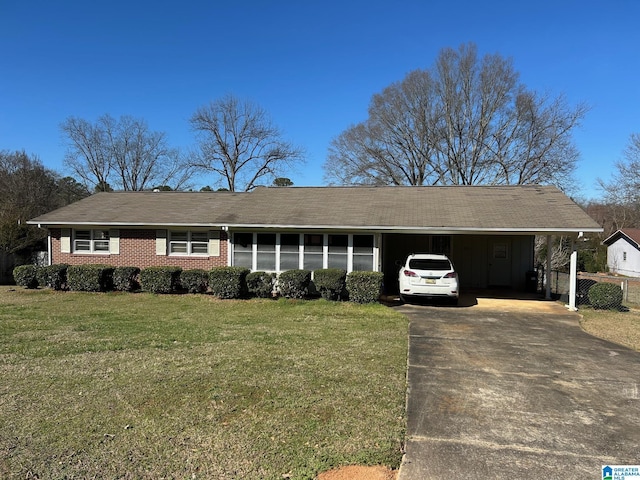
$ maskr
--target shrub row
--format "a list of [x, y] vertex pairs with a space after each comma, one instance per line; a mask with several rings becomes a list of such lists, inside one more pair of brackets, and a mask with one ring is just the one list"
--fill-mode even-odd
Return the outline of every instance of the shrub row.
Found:
[[[167, 294], [177, 292], [181, 289], [190, 293], [204, 293], [209, 290], [217, 297], [225, 299], [242, 298], [249, 295], [264, 298], [273, 297], [275, 291], [285, 298], [301, 299], [309, 296], [312, 274], [310, 270], [287, 270], [278, 275], [261, 271], [251, 272], [243, 267], [217, 267], [207, 272], [201, 269], [183, 270], [179, 267], [149, 267], [142, 270], [136, 267], [114, 267], [106, 265], [86, 265], [70, 266], [63, 263], [44, 267], [25, 265], [16, 267], [13, 272], [16, 284], [26, 288], [46, 287], [56, 290], [66, 290], [100, 292], [112, 290], [121, 291], [133, 291], [138, 289], [157, 294]], [[330, 300], [345, 298], [358, 303], [370, 303], [377, 302], [381, 291], [383, 274], [379, 272], [348, 272], [340, 269], [321, 269], [313, 272], [315, 288], [323, 298]]]

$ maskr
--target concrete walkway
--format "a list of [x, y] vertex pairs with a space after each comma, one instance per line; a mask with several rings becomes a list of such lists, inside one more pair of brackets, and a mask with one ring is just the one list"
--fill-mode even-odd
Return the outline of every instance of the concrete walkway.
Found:
[[578, 315], [553, 302], [491, 300], [481, 299], [459, 308], [404, 305], [396, 308], [410, 318], [408, 418], [406, 455], [397, 480], [460, 479], [486, 479], [491, 478], [532, 479], [537, 478], [572, 479], [602, 478], [601, 467], [608, 464], [640, 464], [640, 353], [591, 337], [580, 329]]

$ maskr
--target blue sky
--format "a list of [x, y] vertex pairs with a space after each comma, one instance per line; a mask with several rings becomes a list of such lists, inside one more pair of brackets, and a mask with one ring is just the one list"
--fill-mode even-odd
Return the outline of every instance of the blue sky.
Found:
[[[105, 112], [116, 117], [125, 114], [146, 119], [151, 129], [167, 132], [170, 144], [188, 150], [195, 142], [187, 120], [197, 108], [230, 93], [262, 105], [289, 140], [307, 150], [307, 164], [288, 175], [297, 186], [324, 185], [322, 168], [330, 141], [349, 126], [366, 119], [370, 97], [414, 69], [431, 67], [440, 49], [473, 41], [481, 53], [495, 53], [512, 58], [522, 83], [533, 90], [566, 95], [570, 103], [587, 102], [592, 108], [574, 137], [581, 154], [577, 175], [583, 198], [597, 198], [596, 177], [608, 179], [632, 132], [640, 132], [640, 28], [640, 3], [636, 0], [538, 0], [534, 2], [492, 1], [302, 1], [181, 1], [61, 0], [57, 2], [0, 0], [0, 150], [24, 150], [38, 156], [46, 166], [64, 174], [64, 148], [58, 125], [71, 115], [93, 121]], [[211, 178], [196, 179], [198, 185], [212, 184]]]

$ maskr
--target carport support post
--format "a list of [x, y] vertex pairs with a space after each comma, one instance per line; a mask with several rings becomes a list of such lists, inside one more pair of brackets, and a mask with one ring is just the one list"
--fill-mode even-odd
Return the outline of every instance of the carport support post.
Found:
[[551, 241], [551, 235], [547, 235], [546, 239], [547, 247], [546, 270], [546, 285], [545, 300], [551, 300], [551, 254], [552, 250]]
[[576, 290], [577, 268], [577, 252], [575, 247], [575, 243], [576, 242], [572, 241], [572, 249], [570, 259], [570, 267], [569, 290], [569, 303], [568, 308], [572, 311], [576, 311]]
[[[572, 240], [572, 244], [570, 260], [569, 299], [569, 303], [568, 308], [572, 311], [577, 311], [576, 304], [576, 297], [577, 275], [577, 251], [576, 244], [575, 240]], [[581, 238], [584, 233], [580, 232], [577, 238]]]

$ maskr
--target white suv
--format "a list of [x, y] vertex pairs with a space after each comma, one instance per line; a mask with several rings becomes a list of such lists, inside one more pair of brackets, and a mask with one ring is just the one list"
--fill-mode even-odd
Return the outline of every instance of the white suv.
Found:
[[399, 271], [399, 287], [401, 300], [406, 302], [413, 297], [418, 298], [442, 298], [449, 299], [453, 304], [457, 304], [459, 296], [459, 281], [453, 265], [446, 255], [436, 254], [424, 254], [420, 253], [409, 255]]

